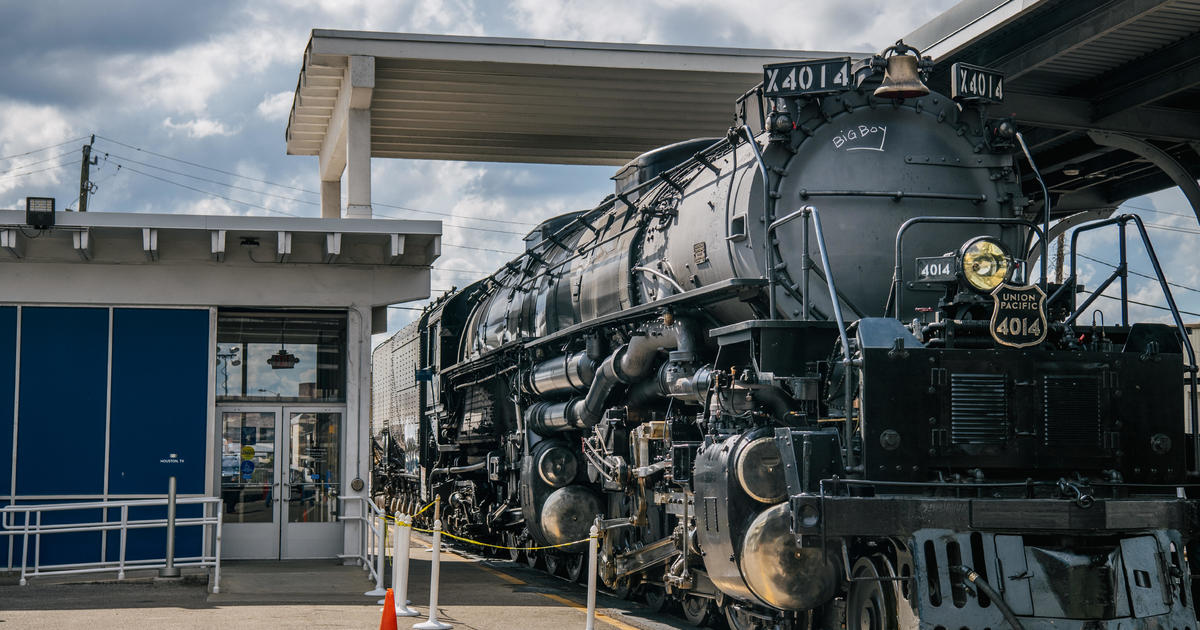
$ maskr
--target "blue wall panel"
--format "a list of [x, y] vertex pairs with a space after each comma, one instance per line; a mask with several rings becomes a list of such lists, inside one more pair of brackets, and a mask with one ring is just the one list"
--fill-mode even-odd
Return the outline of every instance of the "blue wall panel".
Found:
[[[17, 311], [16, 307], [0, 307], [0, 496], [7, 495], [11, 492], [12, 446], [12, 434], [14, 415], [14, 385], [16, 362], [16, 321]], [[7, 553], [7, 545], [5, 539], [0, 539], [0, 559]]]
[[[40, 553], [40, 566], [99, 562], [101, 558], [101, 531], [79, 532], [44, 534], [40, 535], [40, 545], [34, 536], [29, 536], [27, 566], [32, 570], [36, 556]], [[98, 523], [102, 517], [102, 509], [95, 508], [44, 512], [42, 518], [43, 525], [73, 523]], [[19, 535], [14, 537], [13, 563], [19, 568], [22, 558], [22, 539]], [[41, 504], [49, 502], [37, 501], [17, 501], [18, 504]], [[72, 503], [71, 501], [54, 500], [53, 504]], [[23, 513], [17, 520], [23, 522]]]
[[101, 494], [103, 489], [108, 347], [108, 309], [98, 308], [25, 307], [22, 311], [17, 469], [17, 492], [24, 495], [69, 494]]
[[169, 476], [176, 475], [179, 493], [204, 493], [209, 361], [209, 310], [159, 309], [114, 309], [109, 494], [166, 494]]
[[[128, 530], [126, 542], [126, 560], [160, 559], [165, 557], [166, 533], [165, 528], [160, 528]], [[202, 551], [202, 534], [203, 526], [176, 526], [176, 558], [198, 557]], [[128, 516], [129, 520], [148, 519], [166, 519], [166, 507], [130, 507]], [[120, 539], [119, 531], [108, 532], [106, 559], [110, 561], [119, 561]], [[203, 517], [203, 505], [179, 505], [177, 509], [177, 519]], [[120, 509], [109, 509], [109, 522], [120, 522]]]

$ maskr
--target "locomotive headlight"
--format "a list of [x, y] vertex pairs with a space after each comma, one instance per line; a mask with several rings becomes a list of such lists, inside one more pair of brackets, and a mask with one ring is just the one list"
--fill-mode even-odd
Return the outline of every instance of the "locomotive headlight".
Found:
[[1007, 279], [1013, 268], [1013, 258], [1002, 245], [990, 237], [979, 237], [965, 243], [960, 252], [960, 269], [965, 280], [976, 290], [989, 292]]

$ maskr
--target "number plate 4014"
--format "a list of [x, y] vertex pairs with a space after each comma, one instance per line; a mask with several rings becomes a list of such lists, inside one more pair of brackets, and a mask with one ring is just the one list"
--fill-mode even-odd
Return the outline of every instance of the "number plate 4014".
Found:
[[764, 96], [768, 98], [820, 93], [838, 92], [847, 90], [851, 88], [850, 57], [841, 58], [774, 64], [764, 66]]
[[971, 101], [987, 103], [999, 103], [1003, 101], [1004, 91], [1004, 75], [998, 71], [987, 68], [959, 62], [951, 65], [951, 73], [953, 78], [951, 84], [951, 97], [957, 101]]

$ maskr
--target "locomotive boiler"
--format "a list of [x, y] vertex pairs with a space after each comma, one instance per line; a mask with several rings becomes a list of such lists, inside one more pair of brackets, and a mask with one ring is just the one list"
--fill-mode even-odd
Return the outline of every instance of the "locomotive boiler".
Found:
[[[409, 510], [440, 495], [449, 531], [518, 548], [512, 556], [576, 578], [583, 569], [582, 546], [532, 550], [585, 539], [593, 523], [602, 529], [600, 577], [615, 592], [641, 593], [652, 606], [678, 605], [685, 619], [699, 626], [721, 615], [732, 628], [1196, 628], [1188, 551], [1196, 525], [1196, 504], [1185, 496], [1197, 470], [1181, 393], [1196, 364], [1180, 322], [1095, 324], [1075, 273], [1053, 285], [1045, 273], [1048, 200], [1023, 192], [1018, 161], [1021, 143], [1014, 120], [988, 117], [988, 103], [1002, 99], [1003, 78], [982, 68], [955, 68], [951, 97], [929, 91], [922, 82], [930, 62], [901, 43], [874, 57], [768, 65], [762, 84], [737, 102], [738, 124], [724, 137], [682, 142], [642, 155], [615, 174], [616, 191], [594, 208], [548, 219], [526, 238], [526, 251], [486, 278], [442, 297], [376, 352], [375, 497], [387, 510]], [[1098, 229], [1139, 236], [1154, 259], [1139, 218], [1125, 215], [1077, 227], [1075, 235]]]

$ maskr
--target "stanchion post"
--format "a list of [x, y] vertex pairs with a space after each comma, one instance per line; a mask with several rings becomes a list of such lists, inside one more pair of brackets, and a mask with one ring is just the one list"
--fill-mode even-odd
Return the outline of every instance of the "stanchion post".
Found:
[[586, 625], [584, 630], [594, 630], [595, 622], [596, 597], [597, 587], [597, 564], [599, 529], [597, 524], [593, 524], [590, 530], [588, 548], [588, 580]]
[[397, 617], [414, 617], [419, 615], [418, 611], [408, 606], [410, 602], [407, 598], [410, 551], [411, 524], [412, 518], [397, 511], [396, 520], [398, 528], [393, 551], [393, 588], [395, 595], [395, 613]]
[[452, 625], [438, 620], [438, 598], [442, 525], [440, 518], [440, 496], [435, 502], [435, 516], [434, 527], [429, 606], [429, 617], [427, 621], [413, 626], [414, 630], [446, 630], [453, 627]]
[[175, 476], [170, 476], [168, 486], [167, 509], [166, 542], [166, 549], [165, 566], [158, 571], [158, 577], [163, 578], [177, 578], [181, 576], [180, 568], [174, 566], [175, 544], [176, 504], [177, 481]]
[[[372, 511], [372, 516], [368, 518], [367, 525], [368, 529], [376, 535], [378, 539], [376, 563], [376, 588], [365, 593], [366, 596], [377, 597], [386, 595], [386, 590], [384, 587], [384, 561], [386, 550], [385, 543], [386, 521], [380, 518], [374, 516]], [[378, 529], [370, 524], [370, 518], [374, 518], [381, 525]]]
[[212, 593], [216, 594], [220, 592], [221, 547], [222, 543], [223, 515], [223, 503], [215, 503], [215, 509], [217, 514], [217, 518], [215, 534], [214, 561], [213, 582]]

